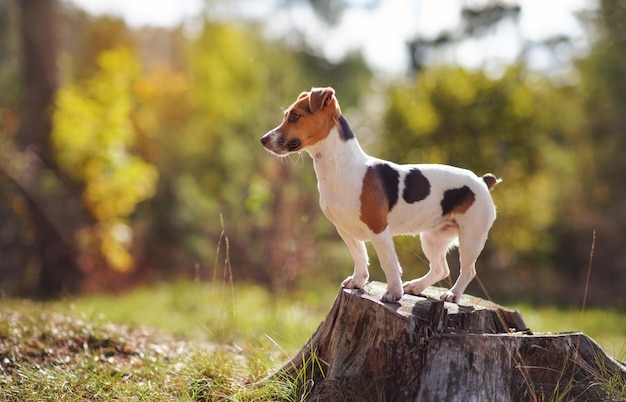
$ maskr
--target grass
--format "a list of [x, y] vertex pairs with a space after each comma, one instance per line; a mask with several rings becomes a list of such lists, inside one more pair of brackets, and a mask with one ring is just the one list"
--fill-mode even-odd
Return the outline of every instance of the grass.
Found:
[[[96, 401], [115, 400], [196, 400], [208, 401], [299, 400], [311, 389], [305, 378], [293, 382], [276, 380], [259, 387], [257, 383], [272, 373], [298, 351], [329, 311], [338, 289], [329, 286], [322, 290], [272, 296], [269, 292], [257, 286], [247, 285], [226, 286], [203, 283], [180, 282], [172, 284], [159, 284], [119, 295], [97, 295], [46, 303], [7, 299], [0, 302], [0, 396], [7, 401], [38, 400]], [[582, 331], [597, 341], [609, 353], [623, 361], [626, 356], [626, 313], [587, 309], [582, 317], [580, 311], [523, 306], [519, 307], [529, 327], [536, 332]], [[618, 378], [616, 387], [625, 386]]]
[[306, 342], [329, 310], [337, 289], [331, 289], [324, 294], [316, 293], [291, 294], [274, 297], [261, 287], [243, 285], [231, 288], [203, 283], [182, 282], [152, 286], [121, 295], [97, 295], [55, 302], [41, 303], [10, 299], [0, 303], [0, 393], [2, 401], [45, 400], [153, 400], [243, 400], [299, 400], [303, 392], [302, 386], [284, 381], [269, 381], [260, 387], [254, 384], [271, 374]]
[[274, 296], [264, 288], [252, 285], [238, 285], [233, 288], [217, 284], [180, 282], [172, 284], [161, 284], [139, 289], [123, 295], [97, 295], [53, 304], [48, 307], [68, 313], [98, 320], [136, 326], [142, 325], [155, 328], [171, 334], [188, 338], [225, 344], [248, 345], [271, 338], [283, 348], [288, 355], [295, 353], [318, 326], [330, 308], [338, 289], [329, 287], [322, 292], [304, 292]]
[[553, 307], [542, 307], [538, 308], [523, 304], [517, 307], [529, 328], [535, 332], [570, 332], [574, 331], [583, 332], [599, 344], [606, 353], [622, 361], [626, 361], [626, 313], [622, 311], [603, 309], [586, 309], [583, 314], [579, 309], [565, 309]]

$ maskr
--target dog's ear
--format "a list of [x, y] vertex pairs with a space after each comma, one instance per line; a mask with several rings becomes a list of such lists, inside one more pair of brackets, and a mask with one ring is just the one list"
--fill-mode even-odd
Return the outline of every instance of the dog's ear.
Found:
[[335, 93], [333, 88], [328, 87], [326, 88], [312, 88], [309, 99], [309, 107], [312, 113], [316, 113], [320, 111], [333, 97]]

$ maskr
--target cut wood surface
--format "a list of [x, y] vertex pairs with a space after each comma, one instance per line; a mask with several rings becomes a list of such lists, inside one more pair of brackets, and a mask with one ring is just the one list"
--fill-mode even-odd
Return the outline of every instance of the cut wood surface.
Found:
[[387, 287], [384, 283], [372, 282], [362, 290], [341, 289], [328, 315], [301, 351], [272, 377], [285, 378], [305, 384], [307, 400], [328, 401], [342, 400], [403, 401], [523, 401], [546, 400], [614, 400], [610, 384], [626, 382], [626, 366], [605, 354], [595, 342], [582, 333], [534, 334], [527, 328], [519, 312], [476, 297], [465, 295], [459, 305], [438, 300], [444, 289], [429, 287], [422, 296], [405, 295], [398, 303], [383, 303], [379, 300]]

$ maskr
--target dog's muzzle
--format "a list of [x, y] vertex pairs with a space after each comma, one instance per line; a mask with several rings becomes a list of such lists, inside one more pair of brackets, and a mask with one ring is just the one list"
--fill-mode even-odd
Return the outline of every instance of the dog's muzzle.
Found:
[[299, 139], [295, 138], [285, 141], [285, 137], [282, 133], [274, 131], [270, 131], [261, 138], [260, 140], [263, 146], [268, 150], [278, 155], [284, 155], [289, 153], [298, 151], [302, 147], [302, 143]]
[[269, 142], [270, 142], [271, 136], [273, 132], [270, 132], [262, 136], [260, 140], [262, 145], [265, 147], [267, 147]]

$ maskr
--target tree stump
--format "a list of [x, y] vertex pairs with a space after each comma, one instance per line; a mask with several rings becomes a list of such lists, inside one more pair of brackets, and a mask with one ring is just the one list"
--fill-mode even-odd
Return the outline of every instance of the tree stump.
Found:
[[[297, 385], [307, 400], [334, 401], [339, 400], [372, 401], [478, 401], [615, 400], [625, 396], [626, 366], [606, 355], [594, 341], [582, 333], [532, 334], [518, 312], [466, 294], [459, 305], [438, 301], [445, 289], [429, 287], [423, 296], [405, 295], [399, 303], [383, 303], [379, 300], [387, 285], [373, 281], [362, 290], [341, 289], [329, 314], [297, 355], [270, 378], [282, 380], [287, 379]], [[614, 384], [622, 384], [617, 392]]]

